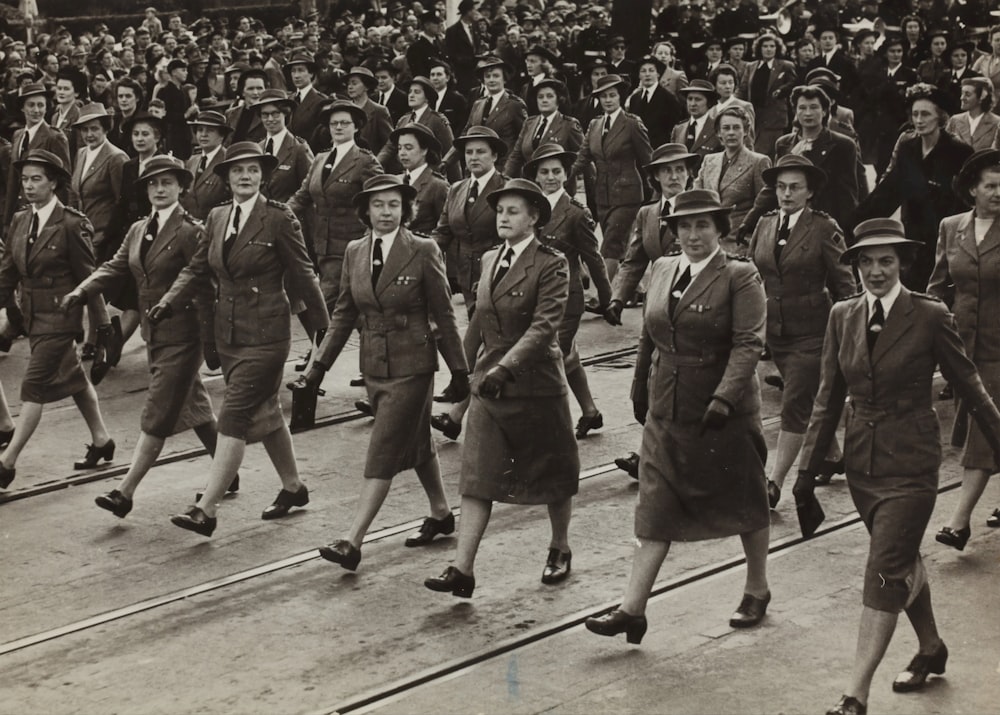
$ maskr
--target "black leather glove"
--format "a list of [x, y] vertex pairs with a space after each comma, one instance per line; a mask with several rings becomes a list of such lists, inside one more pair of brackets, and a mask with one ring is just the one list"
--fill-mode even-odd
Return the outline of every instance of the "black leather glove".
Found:
[[731, 411], [728, 405], [720, 400], [713, 398], [710, 402], [703, 416], [701, 424], [700, 435], [704, 435], [709, 430], [720, 430], [725, 426]]
[[87, 302], [86, 296], [80, 293], [73, 291], [62, 298], [59, 305], [60, 310], [64, 312], [68, 312], [75, 307], [82, 306]]
[[221, 368], [221, 362], [216, 344], [214, 342], [203, 344], [204, 361], [207, 367], [211, 370], [215, 370]]
[[739, 246], [749, 246], [749, 238], [752, 232], [748, 226], [744, 224], [737, 229], [736, 241]]
[[456, 370], [451, 373], [452, 377], [450, 383], [446, 388], [445, 392], [453, 402], [461, 402], [469, 396], [470, 390], [469, 372], [466, 370]]
[[648, 402], [644, 401], [633, 400], [633, 414], [635, 418], [641, 425], [645, 425], [648, 412]]
[[622, 325], [621, 317], [624, 306], [622, 302], [618, 300], [612, 300], [609, 305], [605, 308], [603, 315], [607, 323], [614, 326]]
[[170, 318], [173, 314], [173, 310], [169, 303], [158, 303], [147, 311], [147, 318], [150, 324], [156, 325], [165, 320]]
[[815, 494], [816, 474], [808, 470], [800, 470], [793, 488], [793, 495], [795, 500], [798, 520], [803, 538], [808, 538], [815, 534], [816, 530], [825, 518], [825, 514]]
[[489, 399], [496, 399], [500, 398], [504, 384], [509, 381], [511, 376], [508, 370], [498, 365], [490, 369], [482, 379], [479, 384], [479, 396]]

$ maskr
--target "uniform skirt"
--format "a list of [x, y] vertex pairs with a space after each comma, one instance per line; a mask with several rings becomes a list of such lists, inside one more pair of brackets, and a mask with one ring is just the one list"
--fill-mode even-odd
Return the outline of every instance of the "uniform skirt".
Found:
[[885, 476], [869, 477], [848, 471], [847, 480], [853, 501], [871, 536], [869, 552], [864, 578], [863, 605], [876, 610], [897, 613], [901, 611], [922, 586], [923, 572], [919, 550], [921, 542], [936, 502], [938, 479], [938, 472], [908, 477]]
[[580, 467], [577, 443], [574, 436], [567, 395], [546, 397], [485, 399], [473, 394], [470, 403], [460, 482], [460, 494], [484, 500], [518, 504], [550, 504], [562, 501], [577, 493]]
[[428, 373], [398, 378], [380, 378], [365, 374], [365, 382], [369, 400], [374, 412], [374, 423], [366, 460], [365, 478], [391, 479], [400, 472], [411, 469], [425, 463], [436, 454], [431, 435], [430, 419], [434, 384], [434, 373]]
[[658, 541], [696, 541], [752, 532], [770, 525], [764, 468], [767, 452], [759, 416], [731, 417], [722, 430], [709, 430], [700, 436], [700, 423], [653, 419], [651, 414], [645, 425], [640, 450], [639, 497], [635, 513], [635, 536]]
[[772, 358], [784, 382], [781, 407], [781, 430], [792, 434], [804, 434], [807, 430], [814, 400], [819, 388], [824, 335], [790, 338], [768, 335], [767, 344], [771, 351]]
[[[961, 465], [966, 468], [983, 470], [991, 474], [1000, 472], [1000, 465], [995, 463], [992, 449], [983, 435], [978, 423], [968, 417], [967, 411], [960, 409], [956, 420], [965, 420], [967, 424], [967, 437], [964, 444], [965, 449], [961, 461]], [[1000, 362], [977, 362], [976, 365], [981, 379], [986, 390], [995, 402], [1000, 402]]]
[[197, 426], [212, 422], [214, 418], [211, 401], [198, 373], [204, 355], [199, 344], [182, 343], [165, 345], [148, 345], [147, 352], [151, 378], [140, 424], [142, 431], [155, 437], [165, 438]]
[[218, 430], [220, 434], [248, 441], [257, 441], [285, 425], [278, 397], [284, 370], [290, 347], [290, 339], [262, 345], [234, 346], [221, 341], [217, 345], [226, 386], [225, 392], [218, 420]]
[[89, 382], [84, 372], [75, 348], [74, 334], [47, 334], [29, 336], [30, 358], [21, 385], [21, 401], [45, 404], [58, 401], [81, 392], [88, 387]]

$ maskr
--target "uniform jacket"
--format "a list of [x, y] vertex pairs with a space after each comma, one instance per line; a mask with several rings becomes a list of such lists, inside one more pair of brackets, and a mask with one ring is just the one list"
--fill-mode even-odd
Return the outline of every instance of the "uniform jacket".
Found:
[[[72, 125], [78, 120], [80, 113], [80, 103], [74, 103], [70, 108], [65, 117], [60, 118], [57, 113], [53, 111], [50, 123], [51, 128], [60, 130], [66, 137], [68, 142], [68, 155], [69, 159], [75, 158], [78, 145], [78, 135]], [[68, 163], [66, 165], [67, 170], [72, 170], [72, 165]]]
[[453, 88], [449, 87], [443, 94], [436, 105], [436, 110], [447, 119], [453, 133], [460, 131], [466, 124], [469, 108], [468, 102], [460, 92]]
[[998, 129], [1000, 125], [1000, 117], [991, 111], [983, 114], [980, 119], [975, 133], [972, 132], [968, 112], [962, 112], [951, 117], [946, 126], [946, 130], [957, 137], [961, 141], [971, 146], [976, 151], [983, 149], [993, 148], [997, 139]]
[[[530, 116], [524, 123], [518, 137], [512, 146], [507, 158], [504, 173], [513, 178], [521, 178], [524, 165], [539, 145], [552, 142], [560, 144], [564, 150], [577, 153], [583, 142], [583, 130], [577, 118], [564, 115], [557, 111], [550, 117], [544, 133], [537, 145], [532, 142], [542, 119], [540, 114]], [[533, 180], [535, 177], [524, 177]]]
[[[128, 160], [127, 154], [106, 140], [84, 175], [83, 170], [87, 148], [80, 149], [72, 175], [71, 188], [74, 208], [78, 208], [86, 214], [94, 227], [96, 244], [102, 243], [106, 232], [110, 234], [123, 230], [121, 204], [123, 167]], [[109, 236], [110, 240], [117, 241], [121, 234]]]
[[730, 216], [732, 229], [730, 235], [735, 236], [738, 228], [760, 192], [766, 186], [761, 172], [771, 166], [771, 160], [765, 155], [757, 153], [743, 147], [726, 171], [725, 175], [720, 177], [724, 152], [719, 152], [707, 155], [703, 160], [700, 170], [694, 182], [693, 189], [710, 189], [719, 193], [722, 205], [735, 207]]
[[819, 336], [825, 333], [832, 301], [846, 299], [856, 293], [856, 285], [851, 267], [840, 263], [840, 258], [846, 247], [843, 234], [837, 223], [824, 214], [815, 212], [807, 206], [799, 216], [780, 255], [780, 262], [775, 262], [775, 248], [781, 217], [780, 211], [768, 212], [758, 223], [750, 243], [749, 254], [763, 279], [767, 301], [767, 332], [769, 336], [792, 337]]
[[148, 192], [145, 187], [139, 188], [136, 183], [139, 175], [139, 157], [134, 157], [123, 164], [122, 171], [122, 226], [128, 226], [143, 217], [148, 216], [151, 211], [151, 204], [148, 197]]
[[679, 97], [678, 91], [689, 86], [689, 80], [684, 71], [668, 67], [660, 77], [659, 84], [662, 88], [669, 92], [676, 97]]
[[598, 207], [616, 207], [641, 204], [644, 197], [644, 188], [642, 167], [650, 161], [652, 152], [646, 127], [638, 117], [622, 110], [606, 136], [602, 141], [604, 114], [591, 121], [572, 171], [573, 175], [581, 175], [581, 171], [591, 163], [596, 167], [595, 195]]
[[671, 256], [659, 259], [653, 265], [644, 311], [644, 320], [632, 389], [632, 400], [646, 397], [651, 415], [667, 420], [690, 423], [700, 421], [710, 400], [717, 398], [730, 406], [733, 417], [760, 414], [760, 391], [755, 371], [765, 338], [765, 297], [760, 277], [752, 263], [731, 258], [720, 251], [692, 281], [679, 300], [672, 315], [665, 310], [651, 311], [650, 306], [668, 305], [668, 294], [677, 278], [681, 256]]
[[[452, 147], [454, 136], [448, 122], [444, 116], [427, 107], [419, 118], [419, 123], [430, 129], [442, 147]], [[400, 173], [403, 169], [399, 162], [395, 145], [388, 140], [378, 150], [377, 158], [388, 173]], [[399, 119], [395, 128], [399, 129], [413, 124], [412, 112], [408, 112]]]
[[[20, 151], [22, 139], [26, 130], [22, 128], [15, 131], [11, 142], [12, 146], [12, 160], [8, 175], [7, 190], [4, 219], [4, 226], [9, 226], [11, 219], [16, 211], [23, 207], [23, 200], [21, 196], [21, 187], [20, 174], [12, 163], [21, 157]], [[68, 171], [71, 166], [69, 145], [66, 135], [62, 132], [42, 122], [36, 131], [29, 145], [29, 151], [41, 149], [51, 152], [61, 159]], [[59, 191], [60, 200], [65, 201], [68, 197], [68, 191]]]
[[[557, 332], [562, 321], [568, 295], [569, 273], [565, 258], [557, 251], [542, 245], [534, 238], [504, 276], [492, 290], [490, 280], [480, 280], [477, 294], [477, 308], [470, 321], [465, 340], [466, 353], [469, 364], [475, 364], [471, 387], [477, 395], [480, 381], [489, 370], [498, 365], [508, 370], [513, 379], [504, 385], [501, 398], [525, 398], [564, 395], [567, 391], [562, 353], [558, 345]], [[483, 258], [483, 276], [492, 276], [494, 266], [500, 255], [500, 247], [487, 252]]]
[[669, 142], [673, 127], [685, 117], [684, 109], [677, 97], [658, 85], [654, 85], [652, 94], [648, 102], [643, 99], [643, 88], [636, 89], [627, 99], [624, 104], [624, 108], [641, 119], [647, 128], [651, 146], [655, 148], [665, 143]]
[[611, 299], [611, 288], [604, 260], [599, 251], [599, 243], [594, 231], [596, 224], [588, 209], [564, 192], [555, 205], [549, 222], [539, 230], [541, 241], [559, 251], [566, 257], [569, 267], [569, 295], [565, 311], [566, 317], [575, 317], [583, 314], [585, 304], [583, 283], [581, 278], [582, 264], [586, 266], [598, 295], [598, 305], [607, 305]]
[[797, 73], [794, 65], [787, 60], [775, 59], [768, 83], [766, 96], [759, 98], [749, 96], [754, 75], [763, 62], [759, 61], [750, 62], [745, 69], [738, 93], [739, 97], [752, 103], [756, 109], [756, 128], [758, 135], [765, 129], [784, 129], [789, 126], [788, 109], [788, 97], [797, 80]]
[[525, 104], [520, 98], [506, 90], [499, 100], [495, 102], [488, 117], [484, 118], [485, 98], [477, 99], [472, 106], [463, 133], [473, 126], [482, 125], [494, 130], [508, 147], [512, 147], [518, 136], [527, 117], [527, 112]]
[[[235, 130], [228, 134], [224, 142], [225, 146], [242, 141], [252, 141], [259, 142], [267, 135], [258, 113], [254, 112], [243, 103], [226, 111], [225, 113], [227, 124]], [[251, 117], [244, 134], [240, 135], [240, 125], [243, 112], [251, 112]]]
[[180, 199], [183, 208], [199, 220], [204, 221], [207, 217], [210, 210], [229, 197], [229, 189], [224, 179], [214, 172], [213, 167], [224, 159], [225, 149], [220, 148], [204, 170], [198, 175], [198, 168], [201, 157], [200, 151], [195, 153], [185, 164], [195, 177], [190, 188]]
[[[298, 190], [309, 171], [314, 158], [313, 154], [306, 141], [298, 137], [289, 134], [284, 137], [281, 145], [277, 151], [278, 164], [263, 189], [264, 194], [269, 198], [284, 203]], [[260, 148], [264, 149], [267, 139], [260, 141]]]
[[[388, 96], [384, 105], [389, 113], [393, 124], [399, 121], [400, 117], [408, 111], [408, 101], [407, 94], [394, 85]], [[377, 91], [370, 96], [374, 102], [378, 95]]]
[[[435, 372], [438, 368], [438, 346], [450, 370], [468, 370], [467, 363], [450, 298], [450, 291], [440, 250], [432, 240], [416, 236], [402, 226], [395, 239], [377, 283], [373, 289], [371, 272], [372, 235], [350, 242], [345, 255], [340, 294], [331, 318], [331, 326], [317, 354], [317, 361], [330, 367], [361, 322], [360, 366], [362, 374], [383, 378], [396, 378]], [[430, 327], [432, 320], [437, 332]]]
[[231, 249], [228, 261], [223, 260], [223, 248], [232, 208], [231, 202], [215, 207], [210, 213], [205, 226], [205, 235], [191, 261], [164, 296], [163, 301], [173, 307], [185, 305], [215, 279], [214, 332], [217, 343], [238, 346], [254, 346], [290, 340], [290, 306], [284, 287], [285, 279], [294, 285], [296, 298], [304, 302], [305, 310], [298, 316], [310, 330], [327, 328], [329, 317], [314, 269], [303, 241], [299, 223], [287, 208], [258, 196], [257, 202], [246, 217]]
[[[357, 139], [364, 142], [367, 147], [373, 152], [378, 152], [385, 146], [389, 139], [393, 126], [389, 112], [385, 107], [367, 99], [362, 107], [367, 115], [366, 124], [357, 132]], [[326, 142], [323, 146], [329, 146], [329, 129], [325, 128]]]
[[[697, 135], [693, 144], [689, 147], [689, 151], [704, 156], [721, 151], [722, 147], [721, 142], [716, 133], [713, 118], [708, 117]], [[687, 145], [686, 138], [688, 126], [690, 122], [689, 118], [677, 123], [672, 129], [670, 142]]]
[[448, 183], [440, 174], [434, 173], [428, 165], [412, 184], [417, 191], [413, 210], [414, 214], [409, 224], [409, 228], [413, 231], [429, 235], [436, 227], [440, 218], [444, 211], [449, 187]]
[[667, 224], [660, 221], [660, 197], [654, 201], [646, 204], [639, 209], [631, 234], [625, 256], [614, 279], [612, 299], [625, 303], [633, 296], [648, 266], [659, 258], [679, 249], [676, 237]]
[[349, 149], [324, 182], [322, 178], [323, 167], [329, 157], [329, 150], [318, 154], [301, 186], [288, 201], [289, 207], [302, 219], [309, 219], [306, 223], [312, 227], [311, 246], [317, 256], [342, 256], [349, 242], [364, 235], [367, 228], [360, 220], [352, 203], [353, 196], [361, 191], [366, 180], [382, 173], [382, 167], [372, 153], [355, 145]]
[[986, 435], [999, 435], [1000, 415], [984, 388], [975, 367], [965, 352], [953, 317], [941, 300], [902, 287], [870, 355], [866, 339], [868, 311], [865, 293], [833, 306], [824, 341], [820, 388], [813, 408], [806, 444], [816, 442], [810, 456], [803, 453], [803, 461], [815, 472], [824, 458], [849, 395], [844, 443], [846, 471], [866, 477], [923, 475], [937, 472], [941, 462], [941, 441], [939, 423], [933, 407], [932, 382], [936, 365], [966, 404]]
[[[319, 115], [322, 108], [326, 103], [328, 99], [326, 95], [319, 92], [313, 86], [301, 102], [294, 108], [287, 124], [287, 129], [294, 135], [311, 141], [314, 133], [319, 124]], [[311, 143], [311, 148], [315, 153], [326, 147]]]
[[418, 34], [406, 51], [406, 61], [411, 76], [428, 76], [430, 71], [430, 63], [432, 59], [443, 55], [443, 48], [441, 42], [436, 38], [432, 40], [422, 34]]

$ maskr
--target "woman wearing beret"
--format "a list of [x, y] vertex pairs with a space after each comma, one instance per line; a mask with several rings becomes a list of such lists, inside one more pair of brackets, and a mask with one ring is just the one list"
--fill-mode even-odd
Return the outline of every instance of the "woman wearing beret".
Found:
[[[95, 267], [91, 223], [83, 213], [64, 206], [55, 195], [56, 189], [69, 183], [71, 177], [58, 156], [43, 150], [31, 150], [15, 163], [25, 197], [32, 206], [17, 213], [8, 228], [6, 246], [0, 266], [0, 305], [5, 304], [15, 289], [19, 287], [31, 352], [21, 387], [22, 408], [17, 429], [8, 446], [0, 456], [0, 488], [6, 488], [14, 478], [16, 460], [39, 424], [44, 405], [72, 396], [88, 426], [92, 439], [84, 459], [74, 464], [77, 469], [94, 468], [100, 460], [111, 461], [116, 445], [107, 432], [93, 385], [87, 380], [74, 347], [75, 336], [82, 331], [83, 308], [79, 305], [63, 311], [60, 306], [61, 297], [92, 273]], [[108, 335], [111, 329], [103, 297], [98, 294], [89, 299], [88, 308], [97, 318], [100, 332]]]
[[218, 422], [219, 437], [206, 489], [193, 507], [171, 518], [175, 525], [209, 537], [215, 529], [217, 504], [237, 474], [248, 441], [261, 440], [283, 484], [274, 503], [263, 511], [263, 520], [284, 517], [292, 507], [308, 504], [308, 491], [299, 478], [291, 437], [280, 408], [278, 393], [290, 345], [290, 305], [284, 286], [286, 281], [295, 286], [296, 295], [306, 306], [300, 316], [313, 332], [327, 327], [329, 316], [296, 219], [287, 207], [265, 199], [260, 191], [278, 161], [253, 142], [240, 142], [228, 147], [226, 158], [213, 169], [227, 179], [234, 200], [212, 210], [205, 225], [204, 237], [190, 263], [147, 315], [152, 326], [170, 320], [207, 286], [216, 283], [214, 338], [226, 385]]
[[713, 190], [693, 190], [678, 194], [666, 219], [678, 239], [683, 253], [655, 261], [646, 300], [632, 395], [635, 417], [644, 426], [639, 469], [639, 498], [635, 514], [636, 545], [630, 579], [621, 606], [605, 616], [587, 619], [586, 628], [607, 637], [625, 632], [629, 643], [640, 643], [648, 625], [644, 613], [654, 581], [673, 541], [695, 541], [739, 534], [746, 554], [747, 574], [743, 597], [729, 624], [735, 628], [755, 627], [763, 618], [771, 597], [766, 572], [770, 522], [764, 476], [765, 445], [760, 416], [760, 393], [755, 371], [764, 343], [766, 304], [760, 278], [752, 263], [730, 258], [721, 249], [720, 242], [729, 232], [728, 209]]
[[[132, 510], [134, 492], [159, 455], [167, 437], [192, 428], [210, 453], [214, 455], [217, 438], [216, 422], [210, 399], [198, 373], [202, 360], [202, 323], [198, 309], [205, 310], [213, 298], [211, 288], [206, 286], [196, 304], [192, 301], [179, 307], [174, 316], [154, 326], [144, 318], [141, 331], [147, 346], [150, 382], [140, 422], [141, 431], [129, 470], [117, 488], [96, 498], [97, 505], [122, 519]], [[138, 183], [146, 189], [153, 209], [148, 217], [133, 224], [115, 255], [63, 299], [64, 307], [83, 305], [89, 296], [102, 294], [109, 283], [126, 276], [138, 284], [142, 314], [155, 305], [195, 254], [202, 236], [202, 224], [184, 210], [179, 203], [181, 192], [189, 187], [193, 177], [180, 160], [169, 156], [157, 156], [148, 163]], [[232, 492], [239, 488], [237, 483], [229, 487]], [[208, 361], [218, 360], [213, 354]]]
[[428, 498], [431, 512], [418, 533], [406, 541], [407, 546], [427, 545], [438, 534], [451, 534], [456, 526], [444, 492], [438, 459], [431, 436], [430, 418], [438, 348], [453, 374], [450, 390], [459, 401], [468, 395], [468, 369], [452, 306], [442, 257], [435, 241], [414, 235], [404, 225], [412, 213], [416, 189], [395, 176], [383, 175], [370, 179], [354, 200], [360, 219], [372, 228], [366, 237], [352, 242], [346, 251], [341, 292], [331, 319], [331, 327], [318, 350], [305, 382], [318, 388], [325, 371], [334, 363], [360, 320], [361, 326], [361, 364], [374, 422], [364, 473], [365, 481], [361, 502], [348, 536], [320, 549], [322, 557], [353, 571], [361, 560], [361, 543], [388, 493], [393, 478], [400, 472], [414, 468]]
[[914, 250], [927, 250], [921, 243], [906, 239], [902, 223], [892, 219], [871, 219], [855, 226], [855, 242], [840, 259], [855, 264], [865, 290], [860, 296], [834, 304], [824, 340], [820, 386], [806, 440], [815, 447], [802, 457], [808, 473], [816, 474], [829, 448], [849, 395], [844, 451], [847, 480], [853, 501], [871, 536], [864, 581], [863, 604], [854, 669], [843, 698], [827, 715], [864, 715], [872, 679], [894, 633], [899, 613], [905, 610], [919, 641], [919, 652], [892, 684], [896, 693], [920, 690], [929, 674], [944, 674], [948, 652], [936, 629], [927, 574], [919, 554], [920, 543], [935, 504], [941, 460], [940, 428], [933, 406], [932, 382], [937, 365], [977, 422], [994, 455], [1000, 454], [1000, 415], [965, 352], [954, 319], [941, 300], [905, 289], [899, 276], [912, 263]]
[[547, 504], [553, 534], [541, 582], [548, 584], [560, 583], [569, 575], [572, 559], [568, 534], [573, 496], [578, 490], [579, 458], [567, 400], [563, 358], [558, 345], [558, 328], [562, 319], [569, 290], [569, 271], [564, 256], [536, 240], [536, 230], [550, 219], [551, 205], [536, 185], [524, 179], [513, 179], [487, 197], [495, 211], [497, 231], [504, 243], [484, 256], [476, 310], [471, 319], [465, 339], [467, 358], [474, 368], [471, 406], [461, 474], [462, 513], [455, 565], [447, 567], [440, 577], [425, 579], [425, 587], [468, 599], [475, 588], [474, 562], [495, 501], [518, 504]]
[[[857, 291], [850, 267], [839, 262], [846, 247], [843, 234], [837, 223], [827, 215], [811, 210], [810, 199], [823, 190], [827, 175], [804, 157], [790, 154], [780, 158], [775, 167], [764, 170], [763, 179], [775, 192], [780, 208], [763, 216], [757, 225], [750, 242], [748, 254], [761, 274], [767, 299], [767, 324], [766, 341], [783, 382], [780, 429], [768, 486], [770, 508], [777, 506], [785, 478], [801, 449], [819, 383], [820, 363], [824, 335], [832, 301], [846, 299]], [[823, 464], [823, 473], [843, 472], [843, 466]], [[834, 442], [831, 463], [840, 461], [839, 446]]]
[[[1000, 252], [1000, 151], [992, 149], [978, 151], [965, 162], [955, 182], [956, 192], [973, 203], [973, 210], [946, 218], [941, 222], [936, 263], [927, 291], [950, 305], [967, 353], [974, 362], [986, 388], [995, 402], [1000, 399], [1000, 325], [996, 322], [1000, 311], [1000, 264], [996, 260]], [[989, 442], [977, 424], [969, 425], [964, 403], [960, 407], [952, 442], [965, 447], [962, 459], [964, 470], [959, 501], [947, 524], [936, 535], [938, 542], [963, 550], [971, 534], [971, 513], [981, 497], [991, 475], [1000, 471]], [[989, 527], [1000, 527], [1000, 509], [995, 509], [986, 522]]]

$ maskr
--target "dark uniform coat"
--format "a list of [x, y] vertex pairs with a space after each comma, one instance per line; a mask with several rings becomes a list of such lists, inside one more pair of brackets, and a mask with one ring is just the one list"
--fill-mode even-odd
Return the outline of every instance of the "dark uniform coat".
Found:
[[[225, 116], [228, 125], [233, 128], [224, 141], [225, 146], [243, 141], [251, 141], [258, 142], [265, 138], [266, 132], [258, 112], [251, 111], [244, 103], [225, 111]], [[251, 116], [247, 124], [243, 118], [244, 112], [249, 112]], [[245, 123], [245, 128], [240, 127]]]
[[210, 210], [229, 197], [229, 189], [226, 181], [213, 170], [214, 166], [224, 159], [225, 149], [221, 146], [204, 170], [199, 173], [198, 169], [201, 157], [200, 151], [195, 153], [186, 163], [186, 167], [195, 176], [191, 186], [180, 199], [183, 208], [199, 220], [204, 221], [207, 217]]
[[[25, 206], [21, 192], [20, 172], [14, 165], [15, 161], [19, 160], [21, 156], [21, 146], [26, 129], [22, 128], [15, 131], [11, 142], [12, 146], [12, 159], [8, 176], [5, 210], [3, 220], [4, 226], [9, 226], [14, 213]], [[39, 126], [29, 144], [29, 151], [42, 149], [50, 152], [59, 157], [67, 171], [72, 171], [69, 145], [66, 135], [60, 130], [53, 128], [43, 121]], [[68, 190], [64, 189], [57, 192], [61, 200], [66, 201], [68, 197]]]
[[[454, 138], [451, 128], [446, 118], [429, 107], [426, 107], [420, 117], [418, 122], [431, 131], [443, 149], [452, 146]], [[377, 149], [377, 157], [379, 162], [388, 173], [400, 173], [403, 169], [399, 162], [395, 143], [387, 138], [386, 142]], [[394, 126], [397, 130], [415, 123], [411, 112], [403, 115]]]
[[773, 157], [775, 140], [786, 132], [789, 125], [788, 98], [797, 81], [797, 73], [794, 65], [786, 60], [774, 59], [766, 91], [761, 97], [751, 96], [752, 79], [763, 62], [759, 61], [750, 62], [745, 68], [738, 92], [739, 97], [752, 103], [756, 111], [756, 130], [755, 150]]
[[585, 265], [598, 295], [598, 303], [603, 306], [609, 304], [611, 297], [611, 287], [604, 262], [599, 252], [599, 243], [594, 231], [596, 225], [588, 209], [564, 191], [553, 208], [550, 220], [539, 231], [543, 242], [559, 251], [566, 257], [570, 270], [568, 299], [565, 312], [567, 318], [578, 318], [583, 314], [585, 305], [582, 270]]
[[[319, 117], [322, 107], [327, 103], [328, 99], [326, 95], [311, 87], [301, 102], [293, 110], [287, 122], [287, 129], [295, 135], [311, 142], [317, 128], [320, 124]], [[310, 145], [313, 152], [318, 152], [326, 147], [311, 143]]]
[[624, 104], [624, 108], [641, 119], [647, 128], [651, 146], [655, 148], [671, 140], [672, 127], [682, 120], [685, 115], [684, 107], [676, 97], [658, 84], [653, 87], [652, 95], [648, 101], [643, 99], [644, 88], [638, 88], [627, 98]]
[[449, 87], [440, 96], [434, 108], [447, 119], [452, 130], [453, 134], [461, 130], [466, 124], [468, 116], [469, 106], [465, 97], [456, 89]]
[[653, 202], [642, 206], [638, 211], [624, 259], [621, 263], [613, 281], [612, 299], [625, 303], [634, 295], [648, 266], [659, 258], [678, 250], [677, 238], [666, 222], [660, 221], [661, 201], [659, 197]]
[[689, 147], [686, 140], [687, 132], [690, 119], [683, 120], [674, 125], [671, 135], [670, 142], [684, 144], [690, 152], [705, 156], [722, 150], [721, 141], [716, 133], [713, 116], [709, 115], [695, 139]]
[[[263, 193], [269, 198], [284, 203], [299, 189], [311, 166], [314, 158], [313, 154], [306, 141], [289, 133], [284, 138], [281, 145], [277, 150], [276, 156], [278, 164], [271, 174], [266, 184], [262, 189]], [[260, 148], [264, 149], [267, 139], [260, 141]]]
[[417, 191], [413, 209], [414, 214], [409, 224], [411, 230], [419, 233], [429, 235], [436, 228], [445, 208], [449, 186], [448, 182], [440, 175], [427, 166], [412, 184]]
[[473, 126], [485, 126], [494, 130], [508, 148], [513, 146], [527, 117], [526, 105], [518, 96], [508, 91], [504, 91], [499, 100], [494, 102], [488, 117], [483, 116], [486, 99], [482, 98], [476, 100], [472, 106], [463, 133]]
[[[393, 126], [389, 112], [385, 107], [367, 99], [362, 107], [366, 113], [367, 117], [366, 123], [357, 133], [356, 140], [364, 142], [364, 146], [374, 152], [380, 151], [388, 142]], [[321, 127], [326, 134], [326, 142], [323, 147], [330, 145], [328, 127]]]
[[[524, 165], [530, 158], [537, 146], [548, 143], [558, 143], [566, 151], [577, 153], [583, 142], [583, 130], [577, 118], [564, 115], [557, 111], [549, 117], [544, 134], [537, 143], [534, 139], [542, 118], [540, 114], [528, 117], [523, 126], [507, 157], [504, 173], [513, 178], [521, 178]], [[535, 177], [524, 177], [533, 181]]]

